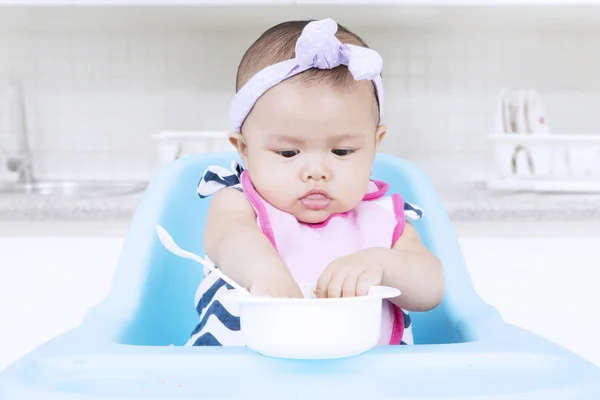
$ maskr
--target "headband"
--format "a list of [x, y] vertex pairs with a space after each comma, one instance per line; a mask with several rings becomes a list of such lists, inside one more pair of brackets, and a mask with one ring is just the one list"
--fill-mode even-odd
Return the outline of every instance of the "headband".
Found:
[[383, 88], [381, 76], [383, 61], [380, 55], [374, 50], [364, 47], [348, 44], [342, 44], [335, 36], [339, 24], [330, 18], [311, 22], [306, 25], [296, 43], [295, 50], [295, 58], [271, 65], [263, 69], [256, 74], [237, 92], [230, 106], [230, 119], [235, 131], [239, 132], [244, 121], [258, 99], [268, 90], [288, 78], [312, 68], [325, 69], [332, 69], [340, 65], [346, 65], [356, 80], [370, 80], [374, 83], [379, 105], [380, 121], [382, 116], [383, 102]]

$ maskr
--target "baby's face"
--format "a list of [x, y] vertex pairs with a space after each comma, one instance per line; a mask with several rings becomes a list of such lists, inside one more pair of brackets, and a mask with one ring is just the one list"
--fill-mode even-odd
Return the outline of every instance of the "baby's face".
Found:
[[289, 80], [277, 85], [264, 94], [257, 102], [243, 125], [243, 138], [239, 137], [238, 148], [255, 188], [262, 197], [276, 208], [294, 215], [299, 221], [307, 223], [318, 223], [327, 219], [331, 214], [349, 211], [359, 203], [366, 193], [376, 150], [385, 133], [385, 126], [378, 126], [378, 112], [371, 81], [362, 81], [351, 88], [341, 88], [322, 83], [305, 84], [297, 80]]

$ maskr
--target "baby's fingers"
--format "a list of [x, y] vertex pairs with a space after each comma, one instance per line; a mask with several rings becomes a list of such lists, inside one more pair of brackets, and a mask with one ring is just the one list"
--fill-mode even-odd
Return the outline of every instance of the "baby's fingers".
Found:
[[344, 297], [353, 297], [357, 296], [357, 283], [360, 277], [360, 273], [353, 273], [347, 275], [343, 284], [342, 295]]
[[334, 264], [330, 264], [320, 277], [317, 283], [316, 293], [318, 298], [337, 298], [342, 296], [342, 290], [346, 275], [338, 268]]
[[361, 274], [357, 281], [356, 286], [356, 296], [366, 296], [369, 290], [372, 286], [379, 285], [380, 281], [372, 274], [366, 273]]
[[343, 289], [344, 285], [347, 275], [343, 270], [338, 270], [333, 273], [329, 282], [327, 286], [327, 293], [326, 297], [331, 298], [338, 298], [343, 296]]
[[316, 294], [317, 298], [326, 298], [327, 294], [328, 286], [332, 276], [332, 270], [331, 268], [327, 268], [321, 275], [318, 280], [317, 282], [316, 289]]

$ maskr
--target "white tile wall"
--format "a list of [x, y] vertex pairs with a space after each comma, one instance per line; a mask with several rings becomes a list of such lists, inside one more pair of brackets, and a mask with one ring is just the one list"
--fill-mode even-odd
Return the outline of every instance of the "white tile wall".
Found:
[[[228, 129], [228, 104], [233, 92], [237, 62], [258, 32], [137, 32], [133, 30], [107, 33], [13, 32], [0, 34], [0, 82], [10, 69], [18, 70], [24, 80], [36, 175], [49, 178], [142, 179], [150, 177], [158, 167], [150, 135], [162, 129]], [[489, 144], [486, 136], [492, 131], [497, 95], [502, 87], [533, 87], [539, 90], [548, 110], [551, 129], [557, 132], [600, 132], [600, 77], [597, 72], [600, 59], [599, 32], [530, 33], [430, 32], [411, 30], [359, 32], [368, 43], [382, 53], [385, 61], [384, 79], [387, 99], [386, 121], [391, 131], [382, 150], [415, 159], [440, 182], [447, 182], [450, 173], [458, 180], [469, 179], [469, 172], [485, 170]], [[4, 102], [0, 102], [0, 135], [7, 132], [7, 115]], [[0, 83], [0, 93], [4, 97], [5, 87]]]
[[[0, 79], [12, 69], [19, 71], [24, 82], [28, 118], [30, 125], [32, 147], [35, 153], [35, 172], [37, 176], [50, 178], [141, 179], [150, 177], [157, 167], [155, 148], [149, 136], [162, 129], [223, 129], [227, 127], [227, 104], [234, 88], [233, 79], [237, 61], [248, 42], [238, 35], [231, 40], [226, 34], [207, 34], [176, 32], [91, 34], [77, 35], [61, 33], [34, 32], [0, 36]], [[7, 133], [8, 127], [6, 107], [0, 107], [0, 134]]]

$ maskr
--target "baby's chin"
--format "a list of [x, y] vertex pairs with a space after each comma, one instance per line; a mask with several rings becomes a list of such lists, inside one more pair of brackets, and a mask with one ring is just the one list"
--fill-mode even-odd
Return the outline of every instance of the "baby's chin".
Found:
[[301, 223], [309, 225], [315, 225], [320, 224], [324, 222], [329, 218], [330, 214], [323, 216], [310, 216], [304, 215], [300, 216], [296, 216], [296, 219]]
[[317, 211], [311, 210], [304, 210], [298, 213], [294, 213], [294, 215], [299, 222], [310, 225], [317, 225], [323, 223], [329, 219], [332, 215], [337, 214], [341, 214], [344, 212], [340, 212], [331, 210], [321, 210]]
[[302, 223], [315, 225], [322, 224], [333, 216], [345, 214], [354, 208], [357, 204], [345, 203], [341, 203], [334, 200], [327, 208], [318, 210], [312, 210], [305, 207], [301, 204], [296, 205], [287, 210], [287, 212], [293, 215], [296, 219], [298, 221]]

